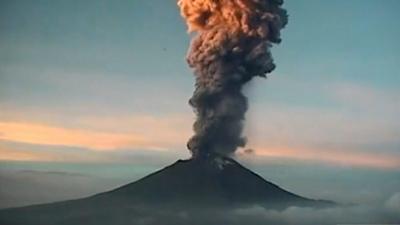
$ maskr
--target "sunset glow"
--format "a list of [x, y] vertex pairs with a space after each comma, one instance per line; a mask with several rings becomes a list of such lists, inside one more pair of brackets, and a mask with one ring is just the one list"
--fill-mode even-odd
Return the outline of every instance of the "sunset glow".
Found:
[[[154, 136], [150, 136], [144, 134], [131, 132], [127, 133], [109, 132], [102, 132], [90, 130], [78, 129], [74, 129], [30, 123], [0, 122], [0, 126], [1, 134], [0, 139], [10, 141], [44, 145], [55, 145], [75, 147], [80, 147], [95, 150], [109, 150], [133, 148], [136, 149], [154, 149], [159, 150], [168, 148], [180, 140], [175, 140], [167, 139], [156, 141], [157, 134], [155, 131]], [[157, 130], [157, 127], [153, 127], [153, 130]], [[165, 137], [169, 137], [167, 133]]]
[[351, 151], [346, 151], [331, 149], [327, 150], [325, 149], [299, 148], [288, 148], [283, 147], [273, 148], [275, 147], [266, 148], [260, 147], [262, 148], [256, 148], [256, 156], [275, 158], [281, 158], [298, 160], [307, 161], [311, 161], [323, 163], [327, 163], [333, 165], [338, 165], [360, 167], [382, 168], [391, 169], [396, 169], [400, 168], [400, 159], [395, 157], [385, 155], [381, 155], [374, 153], [367, 153]]
[[[178, 149], [185, 145], [185, 132], [181, 131], [181, 138], [178, 133], [168, 132], [169, 127], [176, 128], [185, 126], [185, 121], [179, 119], [168, 121], [148, 117], [148, 118], [127, 119], [127, 122], [136, 126], [148, 128], [146, 130], [134, 132], [102, 132], [86, 129], [75, 129], [59, 127], [33, 123], [1, 122], [0, 127], [1, 135], [0, 140], [39, 145], [78, 147], [96, 151], [116, 151], [128, 149], [135, 152], [135, 149], [146, 149], [154, 151], [165, 151]], [[350, 150], [347, 151], [335, 149], [320, 149], [313, 147], [296, 146], [292, 147], [281, 147], [269, 146], [266, 142], [261, 145], [253, 148], [257, 157], [264, 158], [278, 158], [326, 163], [334, 165], [393, 169], [400, 168], [400, 159], [389, 155]], [[0, 160], [25, 161], [88, 161], [99, 160], [98, 158], [92, 159], [70, 154], [62, 157], [59, 153], [48, 153], [32, 152], [27, 149], [21, 150], [11, 149], [0, 148], [1, 154]], [[95, 124], [103, 129], [107, 129], [112, 130], [113, 126], [122, 126], [123, 122], [119, 119], [109, 120], [94, 119], [86, 120], [86, 125]], [[189, 127], [189, 120], [186, 125]]]

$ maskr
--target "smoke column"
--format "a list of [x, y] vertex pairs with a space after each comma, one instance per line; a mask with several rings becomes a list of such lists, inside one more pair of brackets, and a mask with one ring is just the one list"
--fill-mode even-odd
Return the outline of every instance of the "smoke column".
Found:
[[244, 147], [246, 142], [242, 134], [244, 117], [247, 110], [247, 99], [242, 92], [242, 87], [254, 77], [259, 76], [264, 77], [275, 68], [269, 49], [273, 43], [280, 43], [280, 30], [287, 24], [287, 13], [281, 6], [284, 0], [179, 0], [178, 4], [182, 16], [187, 23], [189, 32], [195, 32], [187, 58], [188, 64], [194, 71], [196, 79], [195, 90], [188, 103], [194, 108], [197, 118], [192, 128], [195, 133], [187, 143], [188, 148], [191, 152], [193, 158], [206, 158], [217, 154], [227, 156], [233, 154], [238, 147]]

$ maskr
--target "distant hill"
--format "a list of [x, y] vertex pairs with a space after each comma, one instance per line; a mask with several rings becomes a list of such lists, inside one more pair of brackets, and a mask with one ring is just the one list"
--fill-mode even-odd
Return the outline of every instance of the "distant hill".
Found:
[[[206, 160], [195, 159], [180, 160], [169, 166], [134, 182], [113, 190], [82, 199], [3, 210], [0, 211], [0, 224], [9, 225], [77, 225], [81, 224], [90, 225], [110, 224], [114, 225], [133, 224], [178, 224], [181, 216], [183, 222], [191, 213], [212, 212], [237, 208], [250, 207], [255, 205], [270, 209], [281, 210], [291, 206], [322, 207], [331, 206], [335, 204], [329, 201], [308, 199], [286, 191], [274, 184], [269, 182], [232, 159], [224, 157], [214, 157]], [[204, 218], [205, 221], [212, 218]], [[212, 215], [207, 213], [202, 215]]]

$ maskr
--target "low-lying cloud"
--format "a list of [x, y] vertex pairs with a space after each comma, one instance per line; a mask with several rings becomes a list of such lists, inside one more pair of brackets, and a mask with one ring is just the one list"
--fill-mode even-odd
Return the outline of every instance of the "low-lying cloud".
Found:
[[[217, 210], [177, 211], [179, 212], [167, 210], [155, 212], [152, 216], [147, 215], [142, 218], [138, 218], [138, 224], [144, 225], [163, 224], [192, 224], [196, 225], [205, 224], [209, 225], [212, 224], [245, 225], [263, 225], [267, 224], [284, 225], [316, 225], [359, 224], [395, 224], [400, 222], [400, 209], [398, 203], [391, 205], [392, 201], [397, 201], [400, 197], [400, 193], [396, 193], [386, 202], [380, 203], [373, 205], [352, 205], [318, 209], [314, 208], [290, 207], [282, 211], [270, 210], [256, 205], [252, 207], [229, 210]], [[390, 202], [390, 208], [384, 206]]]
[[[316, 225], [359, 224], [397, 224], [400, 220], [400, 214], [392, 209], [384, 208], [384, 203], [373, 205], [353, 205], [319, 209], [313, 208], [290, 207], [282, 211], [270, 210], [264, 208], [260, 206], [256, 206], [231, 210], [215, 209], [193, 210], [189, 209], [185, 211], [176, 211], [167, 209], [161, 210], [154, 210], [150, 214], [134, 213], [137, 215], [142, 215], [135, 218], [136, 224], [145, 225], [157, 225], [161, 224], [166, 225], [172, 224], [177, 225], [181, 224], [202, 225], [215, 225], [219, 224], [236, 225], [264, 225], [268, 224], [281, 225]], [[136, 208], [137, 212], [143, 212], [142, 208]], [[396, 210], [400, 208], [394, 208]]]

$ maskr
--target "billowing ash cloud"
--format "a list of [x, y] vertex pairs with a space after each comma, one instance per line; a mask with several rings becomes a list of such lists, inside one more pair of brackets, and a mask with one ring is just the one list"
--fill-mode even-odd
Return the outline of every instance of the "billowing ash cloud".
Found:
[[197, 117], [193, 127], [195, 134], [188, 142], [188, 146], [194, 158], [201, 157], [207, 157], [214, 154], [230, 155], [239, 147], [243, 147], [246, 141], [242, 134], [243, 121], [247, 107], [247, 99], [241, 91], [244, 84], [250, 81], [253, 77], [258, 76], [264, 77], [275, 68], [269, 49], [273, 43], [280, 43], [280, 30], [287, 24], [287, 13], [281, 6], [284, 0], [179, 0], [178, 4], [182, 15], [189, 27], [189, 32], [196, 32], [197, 34], [192, 41], [187, 60], [189, 64], [194, 70], [196, 78], [195, 91], [189, 102], [194, 109]]

